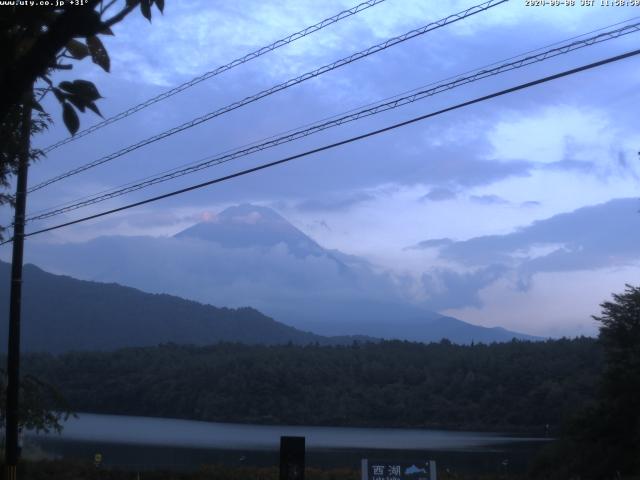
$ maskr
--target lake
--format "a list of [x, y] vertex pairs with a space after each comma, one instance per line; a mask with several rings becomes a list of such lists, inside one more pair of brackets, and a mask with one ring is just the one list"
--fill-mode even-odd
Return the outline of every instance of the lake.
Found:
[[60, 457], [92, 460], [95, 453], [102, 453], [104, 465], [135, 469], [165, 468], [176, 469], [192, 469], [204, 464], [215, 464], [263, 466], [278, 465], [278, 452], [280, 435], [306, 436], [307, 465], [325, 468], [342, 467], [359, 468], [361, 458], [408, 460], [426, 458], [435, 459], [440, 469], [447, 468], [459, 471], [470, 471], [490, 473], [501, 471], [523, 471], [534, 453], [549, 439], [480, 432], [460, 432], [420, 429], [284, 426], [217, 423], [172, 419], [94, 414], [84, 413], [66, 421], [62, 434], [28, 435], [28, 441], [38, 444], [47, 452]]

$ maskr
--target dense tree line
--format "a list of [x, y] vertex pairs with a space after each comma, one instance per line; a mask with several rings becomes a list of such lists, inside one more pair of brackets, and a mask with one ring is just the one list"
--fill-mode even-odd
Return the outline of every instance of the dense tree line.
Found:
[[590, 337], [532, 342], [515, 341], [497, 344], [456, 345], [444, 340], [439, 343], [426, 344], [392, 341], [342, 346], [257, 346], [223, 343], [207, 347], [183, 346], [167, 344], [156, 347], [122, 349], [114, 352], [84, 352], [59, 355], [31, 354], [24, 359], [25, 370], [56, 385], [74, 410], [88, 412], [173, 417], [212, 421], [325, 425], [400, 426], [501, 430], [544, 431], [546, 423], [554, 428], [579, 405], [588, 405], [592, 400], [603, 359], [600, 345]]

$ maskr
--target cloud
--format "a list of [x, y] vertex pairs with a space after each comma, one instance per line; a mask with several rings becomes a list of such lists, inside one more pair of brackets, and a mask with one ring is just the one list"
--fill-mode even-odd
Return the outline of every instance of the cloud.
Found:
[[469, 199], [473, 202], [485, 205], [503, 205], [511, 203], [500, 196], [495, 195], [472, 195]]
[[602, 181], [611, 176], [620, 175], [638, 177], [638, 168], [627, 160], [637, 149], [637, 136], [629, 131], [614, 112], [601, 107], [585, 106], [586, 102], [575, 103], [551, 104], [524, 112], [503, 112], [503, 119], [494, 124], [488, 136], [489, 142], [493, 145], [492, 152], [493, 158], [500, 160], [519, 159], [532, 162], [540, 169], [554, 171], [571, 171], [598, 176]]
[[439, 266], [431, 268], [421, 275], [419, 288], [424, 302], [429, 308], [441, 310], [472, 308], [481, 309], [483, 305], [481, 292], [497, 282], [505, 282], [515, 291], [528, 292], [535, 284], [535, 279], [550, 275], [578, 272], [591, 272], [625, 268], [636, 265], [640, 262], [640, 199], [623, 198], [553, 216], [506, 234], [481, 236], [462, 241], [454, 241], [448, 238], [436, 238], [423, 241], [408, 249], [417, 250], [435, 249]]
[[413, 249], [415, 250], [431, 248], [436, 248], [450, 245], [454, 243], [453, 239], [445, 238], [439, 238], [437, 239], [431, 239], [419, 242], [418, 244], [408, 247], [404, 247], [407, 249]]
[[478, 158], [473, 156], [466, 150], [461, 150], [452, 147], [440, 149], [437, 154], [431, 155], [415, 165], [412, 177], [410, 171], [406, 170], [406, 181], [409, 182], [411, 178], [427, 183], [446, 184], [454, 184], [466, 188], [474, 186], [485, 185], [510, 177], [525, 177], [529, 175], [533, 166], [530, 162], [514, 160], [510, 161], [497, 161]]
[[504, 327], [546, 336], [556, 336], [597, 335], [597, 324], [590, 316], [600, 314], [600, 303], [611, 298], [612, 292], [622, 292], [626, 283], [633, 279], [640, 278], [640, 264], [606, 269], [539, 273], [534, 276], [527, 290], [515, 288], [512, 281], [508, 278], [499, 279], [478, 292], [481, 306], [473, 306], [450, 309], [442, 312], [468, 321], [489, 325], [499, 325]]
[[567, 159], [565, 160], [561, 160], [549, 163], [540, 168], [551, 170], [555, 170], [578, 171], [584, 173], [589, 173], [593, 172], [596, 168], [596, 164], [592, 162], [588, 161], [573, 160]]
[[214, 223], [218, 221], [218, 218], [216, 213], [208, 211], [204, 211], [200, 214], [199, 219], [199, 221], [207, 223]]
[[471, 306], [478, 307], [482, 305], [479, 295], [481, 290], [500, 278], [508, 269], [502, 265], [491, 265], [466, 273], [461, 273], [448, 269], [438, 268], [422, 275], [420, 279], [421, 285], [425, 295], [423, 302], [427, 308], [439, 311], [446, 309], [458, 308]]
[[[505, 118], [493, 127], [489, 137], [494, 147], [494, 156], [499, 159], [524, 159], [539, 163], [552, 163], [565, 160], [569, 152], [573, 153], [570, 157], [585, 153], [590, 160], [599, 156], [602, 142], [610, 142], [612, 138], [611, 123], [606, 112], [573, 105], [566, 104], [562, 105], [548, 105], [530, 112], [525, 115], [519, 112], [505, 113]], [[584, 132], [590, 132], [589, 137], [585, 137]]]
[[[529, 274], [542, 271], [586, 270], [628, 264], [640, 258], [640, 200], [632, 198], [614, 200], [594, 206], [584, 207], [572, 212], [557, 215], [504, 235], [492, 235], [474, 238], [445, 246], [441, 251], [441, 257], [468, 265], [511, 264], [518, 263], [521, 271]], [[514, 253], [524, 251], [538, 245], [550, 245], [548, 244], [565, 245], [544, 256], [530, 259], [515, 259]]]
[[451, 200], [456, 198], [457, 194], [453, 191], [449, 189], [441, 187], [437, 187], [432, 189], [426, 194], [419, 199], [422, 200], [426, 200], [438, 202], [441, 201]]
[[298, 203], [293, 207], [301, 211], [313, 212], [322, 211], [327, 211], [344, 210], [356, 205], [362, 203], [376, 199], [376, 196], [370, 193], [362, 192], [357, 192], [344, 195], [336, 193], [324, 198], [318, 198], [308, 199]]
[[[274, 4], [257, 0], [246, 0], [241, 7], [232, 2], [209, 0], [192, 0], [168, 5], [164, 15], [155, 15], [152, 26], [140, 15], [130, 15], [127, 21], [117, 25], [115, 38], [110, 38], [107, 45], [113, 57], [120, 75], [126, 72], [128, 78], [141, 80], [156, 85], [172, 85], [188, 76], [196, 76], [318, 22], [355, 5], [347, 0], [329, 0], [321, 2], [301, 2], [297, 0], [284, 0]], [[268, 68], [262, 68], [262, 75], [269, 76], [291, 75], [365, 47], [468, 8], [466, 1], [455, 1], [439, 3], [407, 2], [400, 9], [391, 2], [378, 5], [310, 36], [299, 40], [269, 55]], [[447, 37], [468, 37], [476, 32], [504, 24], [514, 24], [523, 13], [500, 6], [487, 13], [476, 15], [463, 22], [452, 23], [447, 29]]]

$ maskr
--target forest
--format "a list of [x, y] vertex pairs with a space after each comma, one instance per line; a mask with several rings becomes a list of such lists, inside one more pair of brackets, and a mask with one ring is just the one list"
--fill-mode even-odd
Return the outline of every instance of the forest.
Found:
[[206, 347], [166, 344], [155, 347], [130, 348], [109, 352], [79, 352], [63, 354], [29, 354], [24, 357], [24, 371], [55, 386], [73, 411], [167, 417], [226, 422], [356, 426], [389, 426], [495, 430], [545, 433], [548, 424], [551, 434], [578, 405], [587, 406], [594, 400], [603, 360], [602, 349], [595, 339], [583, 337], [539, 342], [517, 341], [490, 344], [456, 345], [446, 340], [429, 344], [392, 341], [377, 343], [354, 343], [349, 346], [292, 345], [272, 346], [221, 343]]

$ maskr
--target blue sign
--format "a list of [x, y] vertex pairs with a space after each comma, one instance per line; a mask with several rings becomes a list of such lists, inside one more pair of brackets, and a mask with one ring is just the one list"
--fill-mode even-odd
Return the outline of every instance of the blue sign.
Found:
[[437, 480], [436, 467], [436, 462], [432, 460], [406, 461], [394, 461], [384, 460], [362, 459], [362, 480]]

